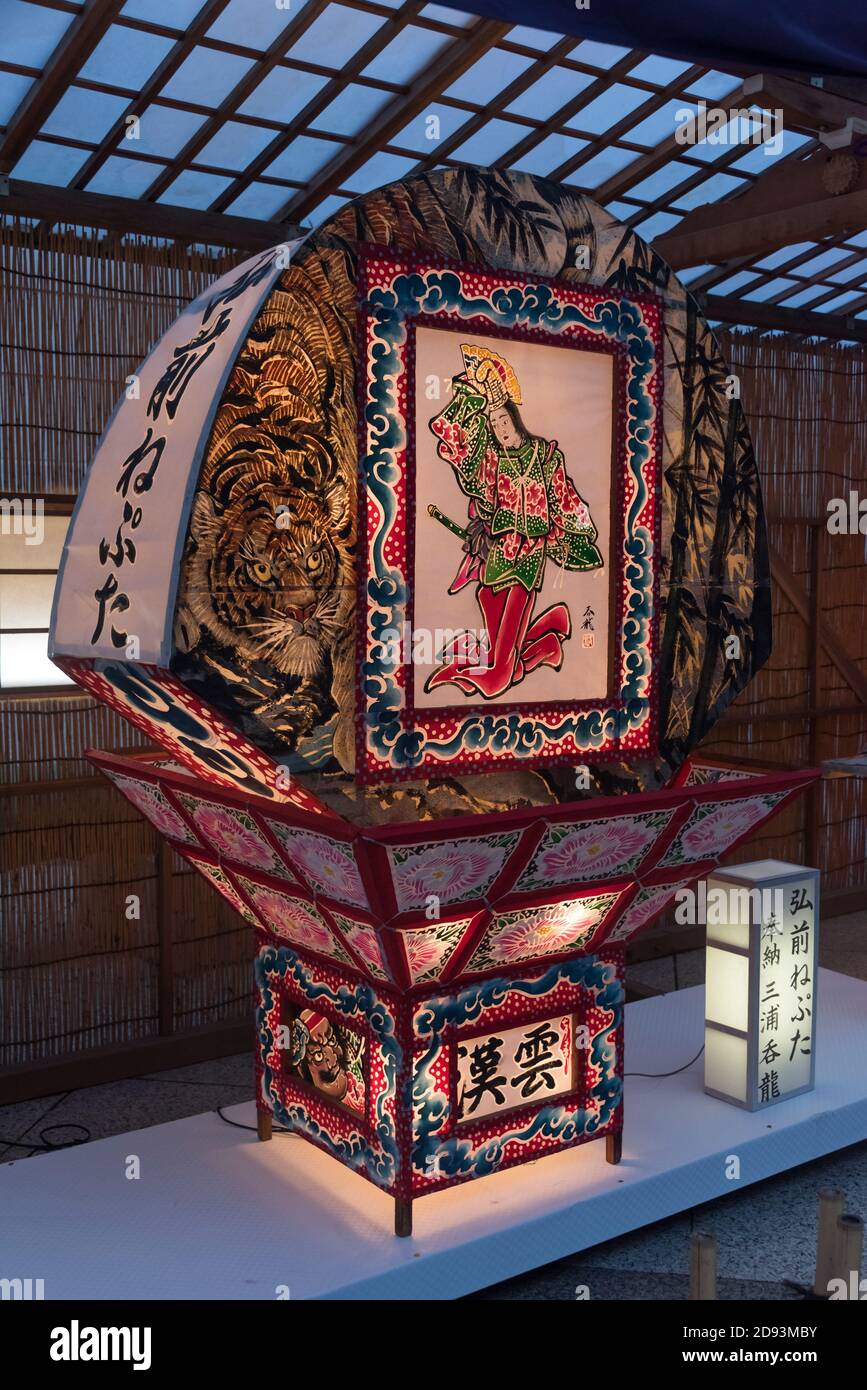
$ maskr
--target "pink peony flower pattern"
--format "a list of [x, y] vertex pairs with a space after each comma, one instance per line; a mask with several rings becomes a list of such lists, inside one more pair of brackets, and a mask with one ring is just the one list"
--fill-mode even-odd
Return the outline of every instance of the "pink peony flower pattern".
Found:
[[581, 823], [564, 829], [561, 825], [550, 826], [539, 849], [516, 887], [524, 891], [554, 883], [575, 882], [630, 872], [645, 855], [670, 818], [670, 812], [631, 817], [620, 817]]
[[385, 967], [378, 938], [373, 928], [365, 924], [356, 922], [332, 910], [332, 917], [352, 948], [374, 976], [385, 979], [390, 978]]
[[641, 890], [630, 907], [624, 913], [605, 941], [618, 941], [630, 936], [644, 927], [671, 902], [678, 891], [688, 885], [690, 880], [686, 879], [673, 884], [655, 886]]
[[466, 967], [469, 972], [484, 970], [496, 965], [504, 965], [556, 954], [581, 946], [592, 934], [607, 911], [617, 899], [618, 894], [606, 894], [535, 908], [528, 908], [496, 916]]
[[394, 885], [399, 911], [423, 907], [430, 896], [436, 896], [442, 903], [450, 903], [484, 895], [501, 870], [507, 857], [517, 842], [517, 833], [474, 840], [445, 842], [389, 849]]
[[345, 962], [349, 959], [338, 943], [328, 925], [314, 907], [302, 900], [252, 882], [248, 880], [242, 880], [244, 888], [270, 929], [277, 935], [289, 940], [295, 945], [315, 951]]
[[331, 897], [354, 906], [367, 908], [368, 904], [366, 895], [351, 847], [313, 832], [301, 830], [275, 822], [270, 824], [282, 842], [293, 867], [303, 881]]
[[467, 918], [460, 921], [424, 929], [414, 929], [401, 932], [408, 967], [413, 985], [436, 978], [445, 967], [473, 918]]
[[120, 776], [113, 776], [112, 779], [118, 788], [154, 826], [164, 836], [186, 843], [196, 843], [195, 837], [178, 814], [168, 802], [158, 787], [153, 784], [140, 782]]
[[696, 861], [708, 858], [717, 858], [723, 854], [738, 840], [768, 815], [781, 799], [783, 793], [764, 797], [760, 796], [718, 804], [711, 803], [698, 806], [662, 860], [663, 865]]
[[282, 873], [282, 866], [274, 851], [259, 831], [250, 817], [241, 812], [213, 803], [196, 801], [193, 797], [183, 797], [204, 843], [220, 855], [247, 866]]

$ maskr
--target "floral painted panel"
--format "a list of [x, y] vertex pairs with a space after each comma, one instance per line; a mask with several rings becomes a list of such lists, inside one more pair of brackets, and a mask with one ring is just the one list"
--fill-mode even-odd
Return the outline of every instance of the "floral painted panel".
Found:
[[268, 821], [269, 827], [283, 846], [293, 868], [303, 883], [341, 902], [357, 907], [368, 908], [369, 904], [351, 846], [343, 842], [313, 831], [296, 828], [279, 822]]
[[158, 786], [154, 783], [139, 781], [109, 772], [107, 774], [115, 785], [154, 826], [159, 832], [169, 838], [186, 843], [197, 844], [196, 838], [175, 810], [169, 803]]
[[697, 805], [660, 862], [659, 867], [677, 866], [703, 859], [718, 858], [751, 829], [769, 816], [788, 793], [782, 792], [729, 800], [722, 802], [707, 802]]
[[383, 959], [380, 943], [374, 928], [367, 923], [356, 921], [332, 909], [330, 915], [355, 952], [361, 959], [374, 977], [389, 981], [390, 976]]
[[492, 968], [545, 957], [578, 948], [591, 937], [620, 894], [615, 892], [497, 914], [485, 933], [465, 969], [471, 974]]
[[692, 880], [684, 879], [675, 883], [641, 888], [632, 903], [621, 916], [614, 929], [605, 939], [605, 944], [625, 939], [646, 926], [655, 916], [666, 908], [678, 891], [689, 886]]
[[518, 842], [520, 832], [486, 835], [475, 839], [466, 839], [387, 847], [399, 912], [424, 907], [431, 896], [437, 897], [442, 904], [449, 904], [483, 897], [496, 879]]
[[747, 781], [765, 774], [758, 771], [748, 771], [695, 764], [690, 768], [683, 785], [689, 787], [735, 781]]
[[269, 929], [276, 935], [303, 949], [306, 948], [348, 965], [354, 964], [315, 905], [295, 896], [259, 884], [239, 875], [238, 880]]
[[210, 882], [217, 888], [243, 918], [252, 924], [258, 926], [259, 922], [255, 915], [237, 892], [226, 873], [218, 865], [213, 865], [192, 855], [186, 855], [186, 859], [194, 867]]
[[184, 792], [177, 792], [178, 799], [191, 817], [205, 845], [219, 855], [244, 866], [269, 872], [282, 877], [290, 877], [285, 866], [248, 813], [215, 802], [205, 801]]
[[668, 825], [674, 813], [673, 809], [580, 822], [563, 822], [549, 826], [532, 860], [514, 887], [514, 891], [529, 891], [553, 884], [592, 879], [617, 877], [633, 872]]
[[438, 924], [425, 929], [413, 929], [400, 932], [411, 980], [413, 986], [438, 978], [449, 961], [473, 919], [465, 918], [455, 922]]

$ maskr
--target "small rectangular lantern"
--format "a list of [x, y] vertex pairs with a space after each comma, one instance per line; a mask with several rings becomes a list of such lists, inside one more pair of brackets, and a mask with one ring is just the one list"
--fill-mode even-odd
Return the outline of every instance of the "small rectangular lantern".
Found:
[[814, 1088], [819, 870], [770, 859], [718, 870], [707, 881], [707, 920], [705, 1034], [705, 1092], [750, 1110], [758, 1110]]

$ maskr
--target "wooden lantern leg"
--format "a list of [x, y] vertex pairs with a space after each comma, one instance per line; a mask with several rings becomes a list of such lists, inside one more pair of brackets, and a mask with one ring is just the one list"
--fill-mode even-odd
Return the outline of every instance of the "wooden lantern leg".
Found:
[[400, 1237], [410, 1237], [412, 1233], [412, 1199], [395, 1198], [394, 1226], [395, 1236]]
[[606, 1161], [610, 1164], [620, 1164], [622, 1156], [622, 1129], [606, 1136]]
[[266, 1141], [272, 1139], [273, 1127], [273, 1116], [271, 1111], [261, 1109], [257, 1109], [257, 1133], [259, 1141]]

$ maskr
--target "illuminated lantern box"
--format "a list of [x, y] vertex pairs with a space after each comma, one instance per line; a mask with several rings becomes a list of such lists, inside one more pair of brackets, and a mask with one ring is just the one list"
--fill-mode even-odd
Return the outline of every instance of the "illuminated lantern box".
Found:
[[813, 1089], [815, 1073], [815, 1034], [820, 882], [818, 870], [774, 860], [765, 860], [715, 871], [708, 880], [706, 1003], [705, 1089], [710, 1094], [750, 1110], [761, 1109]]
[[600, 1136], [618, 1160], [621, 1125], [624, 944], [811, 780], [812, 773], [769, 774], [698, 764], [693, 750], [771, 652], [769, 577], [760, 489], [748, 431], [714, 340], [686, 289], [639, 237], [577, 191], [514, 172], [457, 169], [410, 178], [355, 200], [316, 232], [230, 270], [186, 310], [149, 355], [107, 427], [76, 508], [60, 572], [49, 650], [59, 666], [168, 753], [149, 759], [92, 758], [256, 930], [260, 1136], [276, 1117], [395, 1197], [403, 1234], [414, 1197]]

